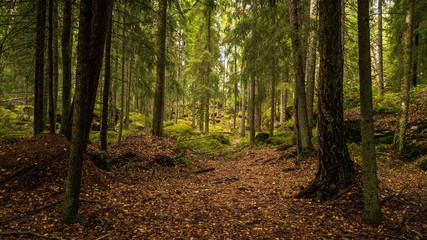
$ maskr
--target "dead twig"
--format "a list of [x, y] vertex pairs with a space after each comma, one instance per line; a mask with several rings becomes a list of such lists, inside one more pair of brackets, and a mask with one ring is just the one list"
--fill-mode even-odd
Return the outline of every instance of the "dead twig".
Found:
[[43, 235], [31, 232], [0, 232], [0, 237], [1, 235], [6, 236], [25, 236], [25, 235], [34, 237], [46, 239], [51, 240], [65, 240], [65, 238], [55, 236], [51, 236]]
[[206, 168], [208, 169], [203, 169], [195, 172], [193, 173], [197, 173], [196, 174], [209, 172], [215, 170], [215, 168]]
[[20, 175], [24, 174], [36, 167], [36, 164], [31, 165], [27, 166], [26, 166], [19, 170], [11, 176], [4, 179], [0, 181], [0, 185], [2, 185], [6, 183], [7, 182], [8, 182], [17, 177]]
[[96, 240], [100, 240], [105, 238], [109, 236], [110, 236], [110, 234], [106, 234], [106, 235], [101, 236], [95, 239]]

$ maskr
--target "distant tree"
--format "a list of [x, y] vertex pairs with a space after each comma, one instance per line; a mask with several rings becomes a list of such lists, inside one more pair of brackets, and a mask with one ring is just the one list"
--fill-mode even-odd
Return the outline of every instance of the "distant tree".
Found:
[[404, 36], [403, 70], [404, 70], [400, 93], [400, 113], [398, 125], [395, 134], [394, 143], [398, 151], [398, 152], [402, 152], [404, 146], [405, 140], [406, 130], [408, 118], [409, 104], [410, 80], [411, 76], [412, 50], [413, 24], [414, 16], [414, 0], [407, 0], [406, 5], [406, 28]]
[[108, 18], [108, 25], [106, 41], [105, 52], [105, 57], [104, 72], [105, 70], [104, 79], [103, 99], [102, 112], [101, 127], [100, 131], [101, 149], [105, 151], [107, 150], [107, 136], [108, 128], [109, 98], [110, 94], [111, 76], [111, 51], [113, 19], [112, 18], [112, 11], [113, 7], [112, 7], [114, 0], [111, 0], [110, 3], [111, 4], [109, 13]]
[[156, 82], [154, 102], [153, 117], [153, 135], [158, 136], [162, 136], [163, 134], [164, 103], [165, 101], [165, 60], [166, 34], [167, 0], [159, 0], [159, 14], [157, 44], [158, 44], [157, 53], [158, 54], [157, 61], [157, 67]]
[[384, 0], [378, 0], [378, 68], [379, 66], [378, 73], [378, 93], [381, 97], [383, 96], [384, 88], [383, 65], [383, 26], [382, 21], [383, 23], [382, 17], [383, 9], [382, 5]]
[[319, 149], [318, 154], [319, 164], [315, 179], [310, 184], [310, 185], [297, 195], [300, 197], [313, 197], [324, 200], [329, 199], [345, 187], [352, 181], [354, 174], [354, 170], [353, 163], [350, 158], [344, 137], [343, 128], [343, 65], [341, 35], [341, 0], [321, 0], [319, 3], [319, 52], [320, 56], [318, 105], [319, 119], [318, 127], [319, 131]]
[[36, 38], [36, 53], [35, 76], [35, 85], [34, 120], [34, 136], [43, 132], [43, 118], [44, 114], [43, 109], [44, 82], [44, 63], [45, 41], [45, 33], [46, 11], [46, 0], [37, 0], [37, 15]]
[[381, 212], [379, 199], [378, 196], [378, 188], [377, 169], [375, 153], [374, 124], [373, 116], [372, 93], [371, 67], [370, 44], [369, 11], [369, 0], [358, 0], [358, 16], [359, 62], [360, 85], [361, 117], [362, 153], [363, 185], [365, 212], [365, 218], [369, 223], [378, 224], [381, 222], [383, 217]]
[[72, 0], [64, 0], [63, 19], [62, 45], [63, 80], [62, 95], [62, 107], [61, 126], [60, 133], [64, 133], [65, 128], [68, 124], [70, 114], [71, 100], [71, 80], [72, 76], [71, 72], [71, 68], [72, 50], [71, 51], [72, 43], [71, 18], [72, 16]]
[[307, 101], [306, 99], [307, 107], [307, 116], [309, 128], [309, 134], [310, 136], [313, 126], [313, 113], [314, 91], [315, 81], [316, 59], [317, 32], [317, 26], [318, 0], [310, 0], [310, 29], [308, 43], [308, 48], [306, 62], [306, 68], [305, 77], [307, 86], [306, 87], [306, 93]]
[[80, 188], [83, 161], [88, 141], [90, 127], [95, 101], [102, 62], [108, 22], [110, 0], [81, 0], [80, 5], [79, 33], [77, 71], [77, 77], [75, 103], [75, 112], [73, 116], [72, 134], [70, 154], [63, 209], [62, 221], [65, 223], [73, 223], [79, 220], [78, 212]]
[[304, 151], [308, 149], [311, 145], [311, 143], [309, 131], [310, 131], [308, 122], [307, 113], [307, 109], [305, 89], [304, 74], [304, 60], [302, 48], [302, 40], [300, 35], [301, 27], [299, 21], [301, 13], [300, 5], [301, 3], [297, 0], [290, 0], [289, 6], [290, 24], [291, 28], [292, 50], [294, 62], [295, 82], [296, 114], [296, 121], [298, 141], [301, 144], [299, 150]]

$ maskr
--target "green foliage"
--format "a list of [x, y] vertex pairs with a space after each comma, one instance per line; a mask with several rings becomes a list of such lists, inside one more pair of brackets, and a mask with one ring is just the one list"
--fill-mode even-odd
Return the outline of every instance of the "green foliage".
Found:
[[399, 96], [395, 93], [385, 93], [382, 99], [378, 96], [377, 96], [373, 99], [378, 103], [374, 105], [374, 112], [379, 113], [397, 113], [398, 111]]
[[191, 127], [191, 122], [190, 122], [183, 120], [178, 120], [177, 124], [174, 124], [173, 120], [167, 123], [172, 123], [167, 125], [169, 126], [164, 127], [164, 134], [170, 138], [174, 139], [191, 138], [192, 136], [196, 136], [200, 134], [200, 132], [196, 132], [196, 130]]
[[20, 105], [16, 106], [10, 105], [6, 107], [0, 106], [0, 136], [9, 137], [28, 137], [32, 135], [33, 130], [33, 126], [30, 117], [32, 115], [33, 107], [28, 105]]

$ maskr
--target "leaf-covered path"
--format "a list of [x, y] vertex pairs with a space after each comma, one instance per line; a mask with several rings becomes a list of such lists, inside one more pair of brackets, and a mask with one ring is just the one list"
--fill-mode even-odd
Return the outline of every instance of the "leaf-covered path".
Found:
[[[129, 139], [110, 149], [114, 168], [109, 172], [99, 171], [91, 167], [84, 173], [82, 199], [80, 211], [83, 220], [73, 225], [64, 225], [60, 222], [61, 206], [63, 195], [63, 165], [68, 159], [68, 142], [60, 137], [45, 135], [28, 142], [23, 141], [4, 143], [0, 150], [5, 158], [18, 163], [18, 170], [27, 163], [21, 159], [29, 159], [34, 153], [39, 161], [48, 162], [44, 168], [40, 163], [36, 163], [36, 168], [15, 178], [16, 182], [9, 182], [2, 189], [0, 220], [2, 238], [21, 239], [26, 235], [6, 235], [22, 232], [72, 239], [245, 239], [327, 239], [335, 238], [354, 239], [417, 239], [426, 234], [425, 204], [426, 196], [426, 175], [413, 170], [388, 167], [380, 168], [381, 198], [386, 219], [383, 225], [371, 227], [363, 223], [362, 214], [363, 207], [359, 181], [353, 186], [332, 201], [321, 203], [306, 199], [294, 199], [294, 195], [312, 179], [316, 170], [316, 160], [314, 156], [295, 166], [292, 150], [280, 151], [274, 149], [254, 150], [244, 149], [229, 155], [220, 157], [211, 156], [201, 157], [196, 161], [198, 169], [184, 166], [164, 167], [156, 163], [173, 155], [173, 142], [143, 135]], [[14, 148], [24, 152], [17, 160]], [[32, 180], [37, 186], [21, 187]], [[205, 172], [199, 170], [213, 169]]]

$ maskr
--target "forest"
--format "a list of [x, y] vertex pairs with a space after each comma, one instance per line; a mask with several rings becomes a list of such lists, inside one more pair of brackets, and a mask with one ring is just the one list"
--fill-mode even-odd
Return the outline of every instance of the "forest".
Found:
[[418, 0], [50, 0], [0, 0], [0, 239], [352, 239], [426, 239], [427, 228], [427, 1]]

